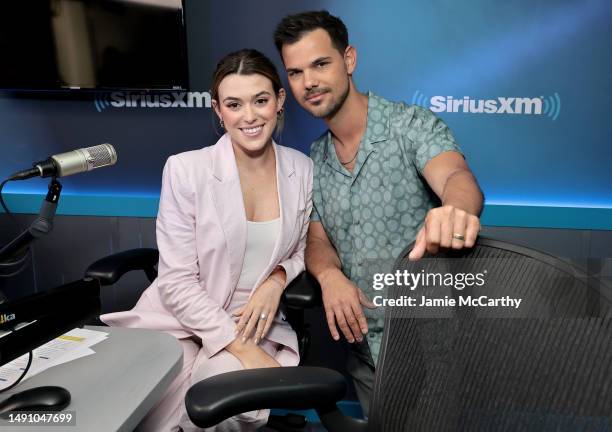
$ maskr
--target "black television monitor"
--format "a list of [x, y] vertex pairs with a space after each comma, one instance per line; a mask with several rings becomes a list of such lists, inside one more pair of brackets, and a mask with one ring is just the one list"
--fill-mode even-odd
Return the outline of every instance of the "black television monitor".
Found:
[[155, 90], [188, 89], [187, 51], [182, 0], [21, 0], [0, 3], [0, 89], [15, 90], [58, 90], [71, 89], [104, 90], [114, 89]]

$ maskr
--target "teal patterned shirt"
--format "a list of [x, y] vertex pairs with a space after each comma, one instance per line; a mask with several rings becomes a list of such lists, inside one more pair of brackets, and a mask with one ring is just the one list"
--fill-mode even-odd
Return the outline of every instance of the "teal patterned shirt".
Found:
[[[413, 241], [429, 209], [439, 205], [439, 201], [421, 176], [425, 166], [430, 159], [445, 151], [460, 151], [448, 126], [427, 109], [389, 101], [370, 92], [368, 96], [367, 130], [361, 140], [353, 172], [348, 171], [338, 160], [329, 130], [312, 144], [310, 155], [314, 162], [313, 203], [312, 221], [320, 221], [340, 258], [343, 273], [372, 299], [376, 293], [372, 290], [372, 273], [391, 272], [394, 260], [407, 245]], [[367, 339], [375, 363], [378, 357], [384, 322], [384, 312], [380, 308], [375, 310], [364, 309], [368, 322], [369, 331]]]

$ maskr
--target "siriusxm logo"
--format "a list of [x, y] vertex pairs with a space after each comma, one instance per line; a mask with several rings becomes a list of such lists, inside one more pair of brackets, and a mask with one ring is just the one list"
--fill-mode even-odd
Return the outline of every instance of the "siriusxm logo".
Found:
[[434, 96], [430, 98], [426, 96], [417, 90], [414, 94], [411, 103], [428, 108], [433, 112], [464, 113], [503, 114], [536, 115], [546, 115], [554, 121], [559, 117], [561, 109], [561, 100], [559, 94], [555, 92], [553, 96], [544, 97], [544, 96], [530, 98], [526, 97], [498, 97], [494, 99], [477, 99], [466, 96], [462, 98], [456, 98], [452, 96]]
[[152, 94], [148, 93], [118, 92], [98, 94], [94, 100], [94, 106], [99, 113], [109, 107], [120, 108], [211, 108], [211, 97], [209, 92], [182, 92], [160, 93]]

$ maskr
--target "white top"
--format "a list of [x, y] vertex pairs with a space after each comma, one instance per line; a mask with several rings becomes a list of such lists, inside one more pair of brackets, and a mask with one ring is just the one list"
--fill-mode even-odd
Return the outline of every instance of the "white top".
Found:
[[247, 221], [247, 232], [246, 249], [241, 274], [237, 286], [239, 288], [253, 288], [259, 277], [268, 265], [275, 247], [277, 239], [280, 234], [280, 218], [262, 222], [257, 222]]

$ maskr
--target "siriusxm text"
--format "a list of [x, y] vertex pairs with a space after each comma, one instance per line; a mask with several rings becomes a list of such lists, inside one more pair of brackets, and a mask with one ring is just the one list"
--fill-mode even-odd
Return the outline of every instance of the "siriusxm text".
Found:
[[473, 99], [468, 96], [461, 98], [455, 98], [452, 96], [433, 96], [430, 100], [430, 110], [437, 113], [444, 112], [461, 113], [509, 114], [533, 114], [538, 115], [542, 114], [543, 100], [538, 97], [531, 98], [523, 97], [499, 97], [495, 99]]

